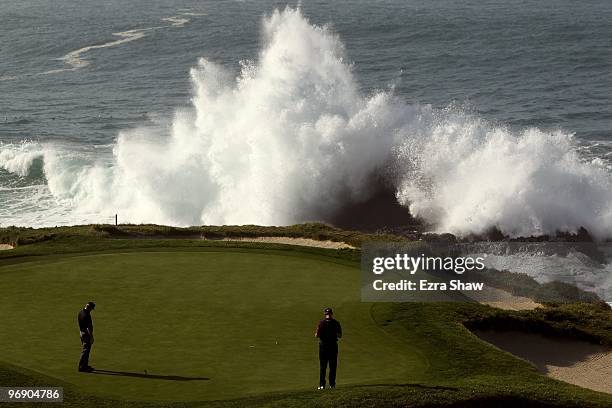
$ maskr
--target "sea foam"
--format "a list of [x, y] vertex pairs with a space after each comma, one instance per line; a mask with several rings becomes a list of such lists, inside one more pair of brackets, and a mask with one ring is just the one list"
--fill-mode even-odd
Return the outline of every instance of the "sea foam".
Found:
[[[176, 225], [211, 224], [255, 224], [276, 225], [326, 219], [348, 202], [367, 200], [377, 189], [371, 183], [373, 174], [383, 175], [387, 186], [395, 191], [398, 202], [438, 230], [459, 234], [480, 233], [494, 226], [510, 236], [553, 233], [558, 230], [573, 232], [583, 226], [599, 239], [612, 236], [612, 176], [601, 160], [582, 157], [571, 133], [547, 132], [533, 128], [516, 132], [457, 109], [438, 110], [426, 105], [407, 104], [389, 89], [365, 95], [360, 90], [340, 39], [329, 27], [312, 25], [298, 9], [287, 8], [263, 18], [263, 46], [255, 61], [242, 61], [239, 76], [233, 76], [229, 70], [203, 57], [190, 72], [193, 88], [192, 109], [177, 111], [169, 129], [152, 125], [119, 133], [109, 162], [74, 160], [69, 152], [50, 144], [40, 146], [49, 193], [75, 216], [59, 220], [65, 224], [85, 219], [95, 223], [117, 213], [123, 222], [151, 222]], [[27, 174], [28, 152], [8, 153], [0, 146], [0, 168], [21, 175]]]

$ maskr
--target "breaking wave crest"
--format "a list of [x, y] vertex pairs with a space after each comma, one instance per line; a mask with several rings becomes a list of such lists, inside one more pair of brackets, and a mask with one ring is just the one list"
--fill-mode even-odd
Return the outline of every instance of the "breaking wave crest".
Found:
[[[363, 96], [346, 59], [342, 42], [329, 28], [311, 25], [298, 9], [285, 9], [264, 18], [264, 45], [256, 61], [241, 61], [241, 73], [236, 77], [223, 67], [203, 58], [190, 72], [194, 90], [193, 109], [176, 112], [170, 131], [151, 126], [120, 133], [107, 161], [76, 159], [68, 152], [50, 145], [9, 153], [7, 146], [0, 146], [0, 169], [26, 177], [33, 157], [42, 157], [44, 174], [50, 194], [62, 205], [69, 205], [73, 214], [120, 214], [120, 220], [178, 225], [209, 224], [286, 224], [314, 220], [324, 220], [347, 203], [365, 201], [379, 188], [371, 181], [383, 179], [405, 209], [439, 230], [458, 234], [481, 233], [494, 226], [510, 236], [574, 231], [583, 226], [598, 238], [612, 237], [612, 176], [602, 161], [582, 158], [572, 134], [528, 129], [517, 133], [456, 109], [437, 110], [427, 106], [407, 104], [388, 90]], [[69, 224], [82, 217], [75, 216], [61, 223]]]

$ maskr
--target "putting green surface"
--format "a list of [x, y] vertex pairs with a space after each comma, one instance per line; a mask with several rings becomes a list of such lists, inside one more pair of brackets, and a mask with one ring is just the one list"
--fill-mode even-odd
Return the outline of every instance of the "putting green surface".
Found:
[[[69, 383], [86, 393], [135, 400], [207, 400], [235, 398], [275, 391], [308, 390], [318, 386], [318, 366], [317, 343], [313, 335], [323, 307], [333, 306], [346, 334], [340, 345], [338, 385], [418, 382], [428, 366], [427, 360], [400, 337], [391, 335], [375, 323], [370, 314], [371, 305], [360, 302], [360, 270], [322, 257], [266, 251], [165, 251], [134, 252], [48, 258], [0, 267], [1, 360]], [[80, 349], [76, 316], [83, 304], [92, 298], [98, 305], [94, 313], [95, 337], [90, 363], [96, 368], [114, 373], [84, 374], [76, 372]]]

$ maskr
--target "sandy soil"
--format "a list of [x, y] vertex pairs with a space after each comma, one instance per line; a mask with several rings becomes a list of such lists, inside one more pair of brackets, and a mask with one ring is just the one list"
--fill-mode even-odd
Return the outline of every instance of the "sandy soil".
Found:
[[480, 303], [506, 310], [531, 310], [542, 306], [542, 305], [529, 298], [514, 295], [506, 291], [495, 288], [485, 286], [482, 292], [474, 292], [464, 293]]
[[227, 241], [261, 242], [281, 244], [316, 247], [331, 249], [354, 249], [354, 247], [343, 242], [327, 241], [321, 241], [312, 239], [304, 238], [278, 237], [255, 237], [251, 238], [226, 238], [222, 240]]
[[7, 250], [14, 249], [14, 247], [10, 245], [6, 244], [0, 244], [0, 250]]
[[612, 349], [606, 347], [575, 340], [559, 339], [548, 338], [540, 335], [511, 331], [500, 332], [496, 331], [476, 331], [475, 334], [482, 339], [523, 359], [530, 361], [544, 374], [556, 379], [601, 392], [612, 393]]

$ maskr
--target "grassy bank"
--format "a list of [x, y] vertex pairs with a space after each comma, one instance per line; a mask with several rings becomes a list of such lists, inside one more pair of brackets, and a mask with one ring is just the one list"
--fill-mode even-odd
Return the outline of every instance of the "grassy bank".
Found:
[[356, 231], [347, 231], [320, 223], [306, 223], [289, 226], [261, 226], [253, 225], [231, 226], [202, 226], [181, 228], [177, 227], [144, 224], [136, 225], [90, 225], [47, 228], [38, 228], [14, 227], [0, 228], [0, 242], [17, 246], [50, 241], [57, 241], [73, 239], [84, 239], [93, 240], [109, 238], [152, 239], [171, 239], [175, 238], [218, 240], [226, 238], [275, 237], [306, 238], [323, 241], [328, 240], [338, 242], [344, 242], [355, 247], [360, 247], [362, 242], [370, 240], [397, 241], [409, 241], [405, 238], [390, 234], [369, 234]]

